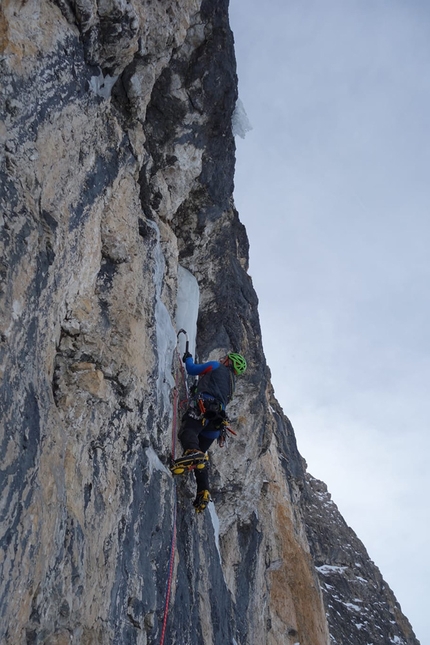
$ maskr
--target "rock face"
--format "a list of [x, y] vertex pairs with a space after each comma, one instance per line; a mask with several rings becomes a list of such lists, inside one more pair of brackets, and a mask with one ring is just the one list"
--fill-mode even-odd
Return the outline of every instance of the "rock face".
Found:
[[[261, 343], [256, 296], [248, 272], [248, 241], [232, 200], [235, 148], [231, 125], [237, 94], [233, 39], [228, 23], [228, 0], [109, 0], [3, 0], [0, 16], [1, 84], [0, 143], [1, 164], [0, 345], [1, 404], [0, 537], [0, 642], [9, 645], [122, 644], [235, 645], [418, 644], [408, 622], [361, 543], [343, 521], [323, 485], [310, 478], [296, 446], [293, 430], [274, 397]], [[211, 482], [214, 506], [201, 517], [192, 513], [193, 479], [173, 481], [168, 467], [177, 427], [175, 404], [181, 386], [178, 356], [175, 352], [178, 279], [185, 269], [197, 279], [200, 295], [196, 353], [200, 361], [221, 357], [228, 350], [244, 352], [249, 364], [229, 413], [238, 436], [225, 448], [212, 450]]]
[[413, 643], [417, 642], [409, 623], [403, 614], [391, 590], [383, 579], [378, 569], [370, 559], [363, 545], [351, 529], [346, 524], [332, 500], [325, 484], [307, 474], [305, 491], [300, 502], [304, 515], [307, 534], [324, 597], [332, 642], [347, 645], [366, 645], [371, 642], [378, 643]]

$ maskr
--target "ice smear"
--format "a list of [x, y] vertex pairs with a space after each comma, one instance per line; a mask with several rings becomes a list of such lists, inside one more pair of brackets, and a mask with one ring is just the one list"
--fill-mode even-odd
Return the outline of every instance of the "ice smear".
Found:
[[345, 603], [346, 602], [342, 603], [345, 607], [354, 611], [358, 612], [362, 611], [362, 607], [359, 606], [352, 603], [347, 602]]
[[247, 133], [253, 129], [245, 110], [244, 106], [240, 98], [238, 98], [235, 107], [232, 117], [232, 129], [233, 135], [237, 135], [244, 139]]
[[[199, 306], [199, 288], [196, 278], [186, 269], [179, 265], [178, 270], [178, 288], [177, 301], [176, 324], [177, 331], [184, 329], [188, 335], [190, 353], [195, 357], [197, 325], [197, 321]], [[185, 337], [182, 333], [179, 337], [179, 349], [181, 357], [185, 351]]]
[[149, 468], [151, 477], [155, 470], [163, 472], [169, 475], [171, 474], [169, 470], [164, 466], [160, 460], [152, 447], [148, 447], [145, 451], [148, 461]]
[[92, 76], [89, 83], [90, 88], [93, 93], [105, 99], [110, 98], [112, 89], [115, 83], [119, 76], [112, 76], [108, 75], [104, 76], [101, 70], [99, 76]]
[[13, 302], [12, 311], [12, 317], [14, 320], [18, 320], [21, 315], [23, 311], [23, 306], [22, 302], [18, 300], [14, 300]]
[[156, 293], [155, 315], [158, 359], [158, 368], [157, 391], [159, 400], [162, 404], [164, 413], [170, 416], [171, 410], [170, 394], [174, 384], [174, 379], [172, 373], [173, 354], [175, 350], [177, 341], [176, 337], [176, 333], [173, 327], [171, 319], [166, 307], [161, 299], [161, 294], [165, 269], [165, 262], [160, 243], [160, 233], [157, 225], [151, 220], [147, 220], [147, 225], [154, 229], [156, 233], [157, 241], [154, 251], [154, 278]]
[[209, 511], [213, 526], [214, 532], [215, 542], [218, 554], [221, 561], [220, 547], [219, 540], [219, 531], [220, 527], [219, 520], [218, 516], [216, 512], [215, 506], [212, 501], [208, 506]]

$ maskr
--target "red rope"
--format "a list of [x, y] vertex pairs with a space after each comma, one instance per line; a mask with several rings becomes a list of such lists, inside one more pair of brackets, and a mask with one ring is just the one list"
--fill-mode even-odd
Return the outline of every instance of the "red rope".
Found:
[[163, 622], [161, 636], [160, 641], [160, 645], [163, 645], [165, 637], [166, 631], [170, 598], [173, 574], [174, 564], [175, 551], [176, 547], [176, 534], [177, 530], [176, 519], [176, 511], [177, 507], [176, 498], [176, 485], [174, 491], [174, 507], [173, 530], [170, 554], [169, 569], [165, 602]]
[[[177, 516], [177, 509], [176, 486], [174, 483], [174, 508], [173, 525], [172, 538], [170, 552], [168, 576], [164, 612], [161, 636], [160, 641], [160, 645], [163, 645], [166, 632], [170, 599], [172, 584], [177, 531], [177, 524], [176, 520]], [[173, 396], [172, 440], [171, 454], [173, 461], [175, 458], [175, 452], [177, 428], [178, 416], [178, 408], [179, 386], [180, 374], [181, 370], [176, 370], [175, 384]], [[180, 360], [179, 353], [177, 353], [179, 360], [180, 367], [182, 367], [183, 375], [186, 384], [186, 377]]]

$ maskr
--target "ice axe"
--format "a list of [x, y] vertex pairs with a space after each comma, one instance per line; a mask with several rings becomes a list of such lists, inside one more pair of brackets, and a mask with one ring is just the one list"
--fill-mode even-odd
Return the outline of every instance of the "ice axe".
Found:
[[186, 343], [185, 348], [186, 353], [189, 353], [189, 344], [188, 335], [185, 329], [180, 329], [177, 334], [177, 338], [179, 341], [179, 338], [180, 334], [184, 334], [186, 339]]

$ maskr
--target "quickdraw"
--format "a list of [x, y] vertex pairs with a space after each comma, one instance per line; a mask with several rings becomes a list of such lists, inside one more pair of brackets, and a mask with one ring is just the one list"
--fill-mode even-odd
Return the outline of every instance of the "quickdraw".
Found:
[[198, 407], [200, 411], [204, 418], [204, 416], [206, 412], [206, 409], [204, 404], [203, 399], [199, 398], [197, 400]]
[[224, 426], [221, 430], [221, 434], [217, 440], [218, 444], [220, 447], [224, 447], [226, 443], [228, 436], [228, 432], [237, 437], [237, 433], [234, 431], [228, 426]]

